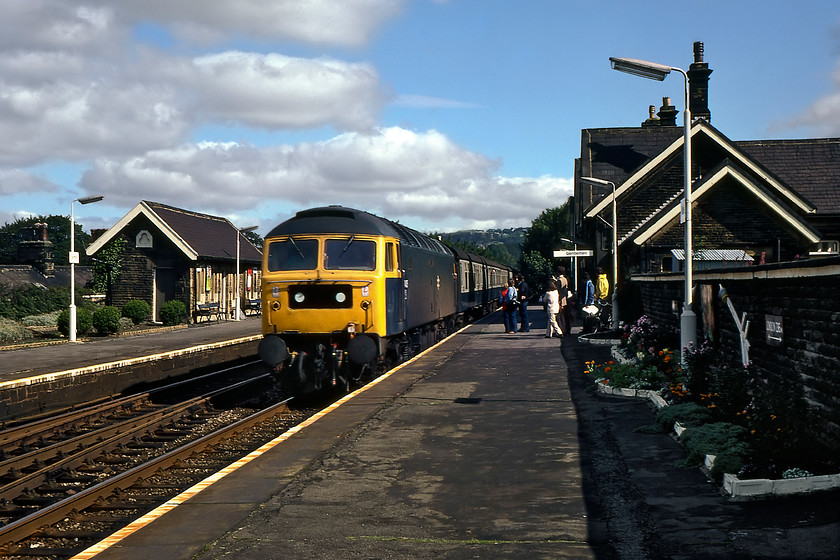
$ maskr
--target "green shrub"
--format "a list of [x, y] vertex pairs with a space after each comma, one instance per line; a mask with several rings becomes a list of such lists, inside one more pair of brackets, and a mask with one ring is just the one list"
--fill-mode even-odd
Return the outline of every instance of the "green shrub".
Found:
[[26, 316], [52, 312], [65, 308], [69, 305], [69, 290], [65, 288], [54, 287], [46, 288], [34, 285], [28, 285], [12, 289], [0, 285], [0, 316], [18, 320]]
[[60, 311], [54, 311], [54, 312], [36, 315], [30, 315], [22, 318], [21, 323], [22, 325], [30, 327], [56, 327], [58, 316], [60, 315]]
[[25, 327], [18, 323], [9, 319], [0, 316], [0, 343], [12, 343], [21, 341], [33, 337], [32, 333], [28, 331]]
[[119, 321], [119, 332], [125, 332], [130, 330], [135, 326], [134, 322], [130, 319], [126, 317], [121, 317]]
[[720, 484], [725, 473], [738, 474], [743, 468], [748, 458], [748, 454], [739, 446], [732, 450], [723, 453], [716, 456], [713, 466], [710, 473], [715, 483]]
[[[86, 308], [77, 308], [77, 314], [76, 327], [77, 335], [83, 335], [91, 330], [93, 323], [93, 315], [91, 311]], [[69, 309], [64, 309], [59, 315], [57, 319], [56, 325], [59, 331], [65, 336], [69, 336]]]
[[119, 332], [120, 322], [121, 315], [119, 309], [113, 306], [105, 306], [94, 311], [92, 319], [93, 326], [99, 334], [105, 335]]
[[710, 423], [714, 421], [714, 416], [710, 410], [698, 404], [689, 402], [665, 407], [657, 414], [656, 421], [657, 425], [664, 431], [670, 431], [673, 427], [674, 423], [678, 421], [683, 427], [695, 427]]
[[725, 422], [710, 423], [688, 429], [680, 436], [680, 440], [686, 448], [688, 455], [682, 466], [696, 466], [702, 464], [706, 454], [719, 456], [726, 455], [742, 457], [749, 457], [749, 447], [746, 442], [748, 433], [745, 428]]
[[151, 307], [145, 301], [139, 300], [131, 300], [122, 307], [122, 316], [131, 319], [134, 325], [136, 325], [147, 319], [151, 313]]
[[186, 306], [183, 302], [176, 300], [171, 300], [164, 303], [160, 312], [162, 323], [165, 325], [176, 325], [182, 322], [182, 319], [186, 318], [187, 311]]

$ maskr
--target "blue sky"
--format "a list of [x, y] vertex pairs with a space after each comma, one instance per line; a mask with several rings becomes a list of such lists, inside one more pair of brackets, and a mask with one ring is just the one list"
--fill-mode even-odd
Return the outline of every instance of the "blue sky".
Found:
[[562, 204], [571, 193], [574, 159], [580, 154], [580, 129], [637, 125], [668, 95], [679, 110], [683, 109], [683, 81], [677, 73], [658, 83], [611, 71], [609, 56], [639, 58], [688, 69], [694, 41], [703, 41], [709, 66], [711, 123], [731, 139], [840, 137], [840, 3], [833, 1], [767, 2], [739, 1], [403, 0], [145, 0], [4, 0], [0, 43], [0, 223], [33, 214], [68, 214], [72, 199], [104, 193], [105, 201], [75, 209], [84, 227], [109, 227], [142, 199], [227, 217], [238, 226], [260, 225], [262, 235], [299, 209], [337, 203], [365, 209], [425, 231], [526, 226], [544, 209]]

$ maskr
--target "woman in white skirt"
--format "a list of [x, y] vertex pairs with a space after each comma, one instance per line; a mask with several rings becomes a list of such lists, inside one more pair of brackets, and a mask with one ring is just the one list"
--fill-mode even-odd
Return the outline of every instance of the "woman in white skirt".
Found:
[[562, 337], [562, 331], [557, 322], [557, 316], [560, 311], [560, 298], [557, 286], [554, 281], [548, 281], [548, 289], [543, 298], [546, 307], [546, 311], [548, 318], [545, 337], [549, 338], [554, 336], [558, 337]]

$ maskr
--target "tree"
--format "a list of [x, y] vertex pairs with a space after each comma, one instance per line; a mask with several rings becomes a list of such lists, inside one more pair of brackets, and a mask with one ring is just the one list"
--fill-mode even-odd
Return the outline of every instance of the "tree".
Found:
[[550, 277], [554, 267], [553, 251], [565, 245], [561, 238], [569, 238], [570, 232], [571, 198], [561, 206], [544, 210], [534, 221], [526, 233], [522, 245], [522, 255], [519, 261], [519, 268], [535, 287], [543, 288]]
[[566, 203], [559, 207], [547, 209], [534, 219], [530, 228], [526, 233], [522, 246], [523, 256], [535, 251], [547, 259], [553, 259], [553, 251], [563, 246], [562, 238], [569, 238], [570, 232], [571, 198]]
[[264, 247], [264, 239], [258, 234], [254, 231], [247, 231], [242, 234], [258, 249], [262, 251]]
[[110, 287], [119, 275], [127, 242], [124, 237], [119, 237], [111, 240], [96, 253], [96, 257], [90, 258], [93, 262], [92, 267], [93, 276], [90, 288], [96, 293], [106, 293], [106, 303], [111, 303], [110, 298]]
[[[65, 216], [52, 215], [48, 216], [32, 216], [25, 218], [20, 218], [11, 224], [7, 223], [0, 228], [0, 264], [18, 264], [18, 246], [20, 242], [29, 239], [28, 235], [36, 223], [46, 223], [48, 227], [48, 240], [53, 243], [53, 259], [55, 264], [60, 266], [69, 264], [70, 236], [70, 218]], [[90, 242], [90, 236], [83, 231], [81, 224], [76, 221], [76, 249], [80, 254], [82, 264], [87, 264], [84, 249]]]

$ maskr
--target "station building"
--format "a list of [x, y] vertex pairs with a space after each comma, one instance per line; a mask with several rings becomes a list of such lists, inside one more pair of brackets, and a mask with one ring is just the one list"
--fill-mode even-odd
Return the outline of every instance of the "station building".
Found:
[[160, 309], [167, 300], [178, 299], [186, 305], [194, 321], [201, 319], [200, 306], [213, 305], [218, 314], [212, 317], [236, 318], [235, 306], [237, 283], [237, 242], [239, 246], [239, 280], [241, 304], [260, 297], [260, 280], [261, 252], [226, 218], [199, 213], [149, 201], [141, 201], [113, 226], [99, 235], [87, 249], [87, 254], [93, 257], [118, 239], [125, 243], [120, 269], [111, 280], [111, 300], [113, 305], [120, 306], [133, 299], [145, 300], [153, 310], [153, 320], [160, 321]]

